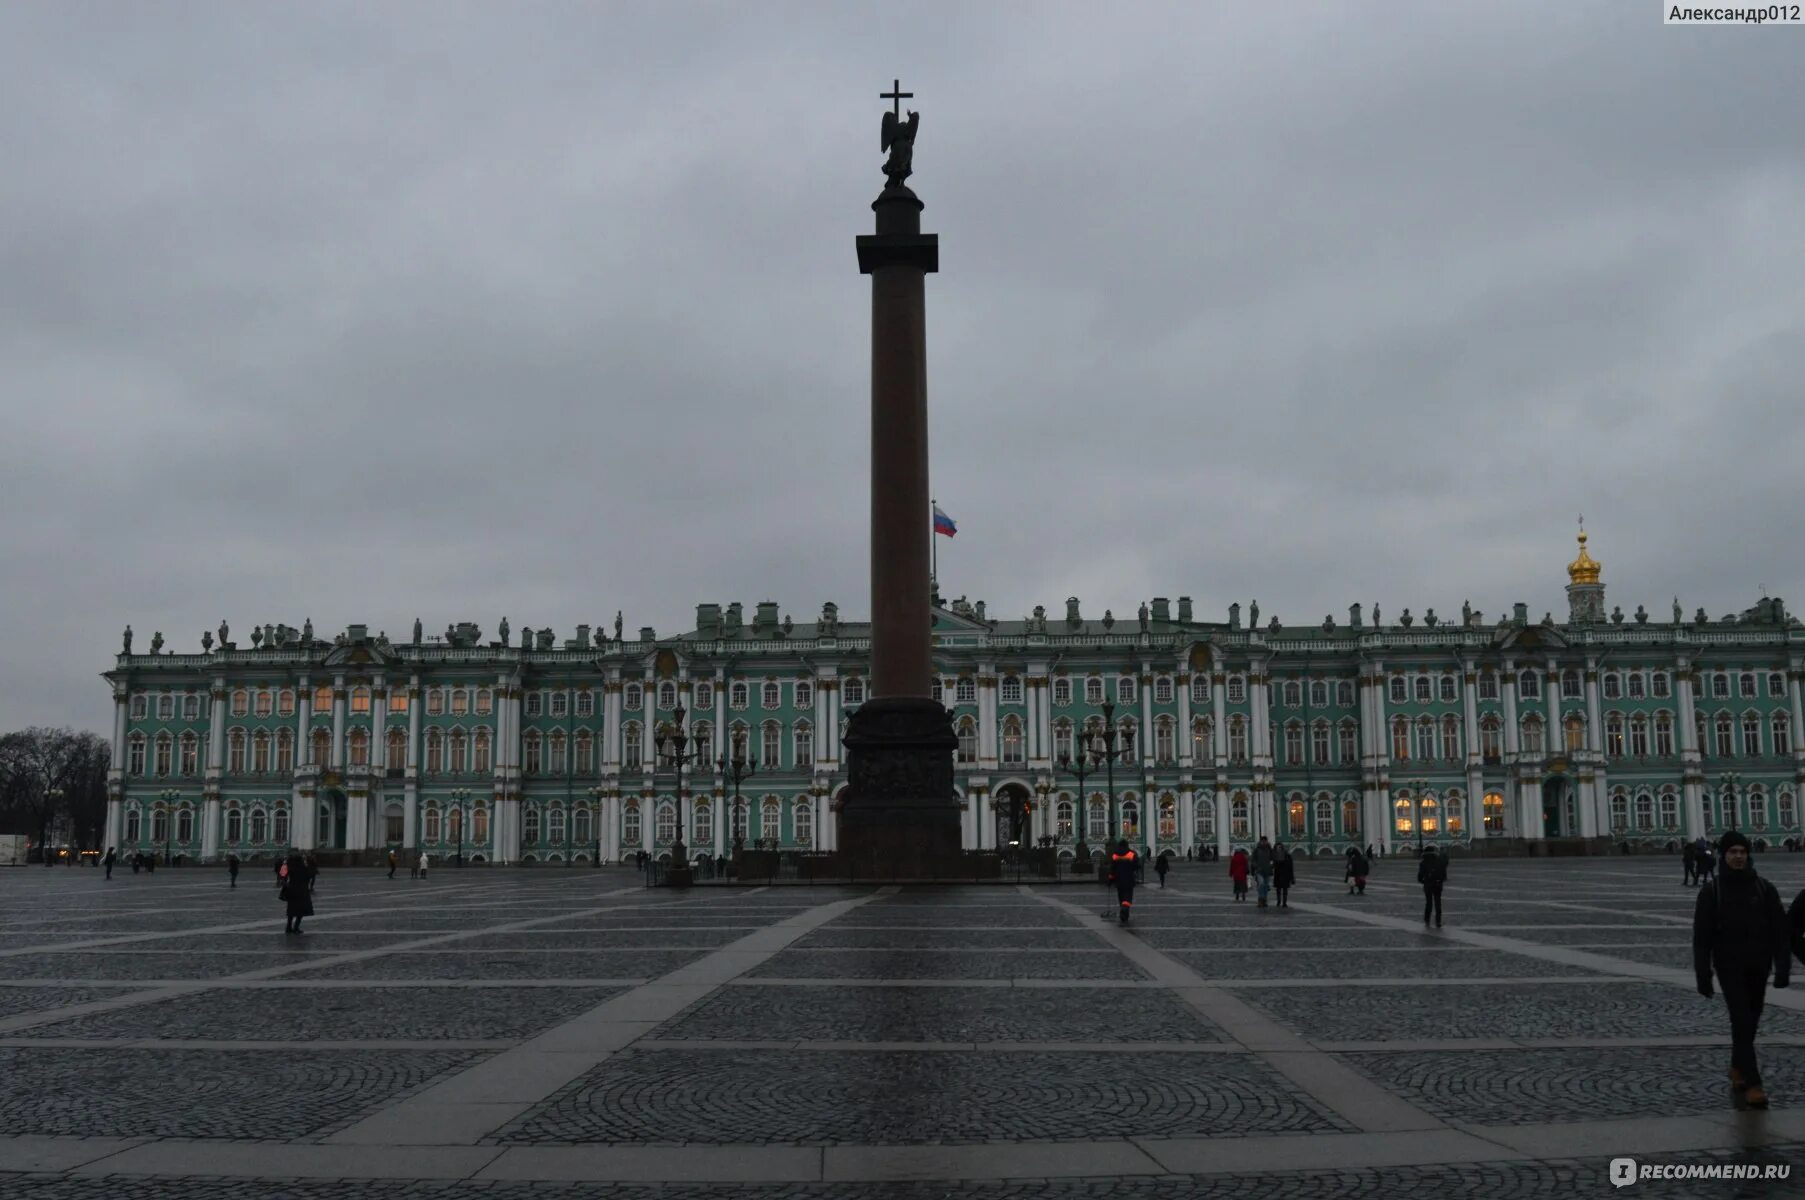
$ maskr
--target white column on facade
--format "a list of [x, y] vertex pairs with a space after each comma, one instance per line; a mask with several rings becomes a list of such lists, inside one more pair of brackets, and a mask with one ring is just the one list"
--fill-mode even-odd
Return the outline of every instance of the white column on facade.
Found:
[[994, 663], [985, 662], [978, 665], [977, 674], [977, 696], [980, 762], [986, 769], [995, 770], [998, 758], [996, 669]]
[[[110, 764], [110, 771], [122, 773], [126, 764], [127, 727], [128, 697], [124, 689], [115, 690], [114, 698], [115, 702], [114, 734]], [[1795, 679], [1794, 688], [1795, 708], [1797, 699], [1797, 683]]]
[[330, 767], [341, 770], [345, 762], [345, 732], [347, 709], [347, 697], [344, 676], [335, 676], [332, 691], [333, 700], [331, 756]]
[[620, 764], [621, 724], [621, 685], [618, 668], [610, 668], [603, 692], [603, 762], [605, 771], [619, 772]]
[[1043, 755], [1040, 726], [1040, 707], [1042, 700], [1039, 688], [1031, 669], [1021, 675], [1024, 705], [1024, 755], [1026, 763], [1031, 767], [1038, 766]]
[[[655, 839], [657, 819], [657, 798], [655, 784], [648, 783], [642, 787], [641, 802], [641, 848], [655, 857]], [[649, 700], [644, 710], [648, 713], [647, 729], [652, 725], [651, 717], [656, 713]]]
[[1209, 668], [1211, 680], [1211, 697], [1213, 717], [1212, 730], [1212, 751], [1214, 758], [1213, 768], [1226, 761], [1227, 750], [1226, 675], [1223, 662], [1213, 658]]
[[1219, 784], [1214, 789], [1213, 801], [1216, 812], [1216, 847], [1221, 858], [1226, 859], [1231, 852], [1230, 820], [1231, 810], [1229, 792], [1226, 786]]
[[124, 796], [111, 796], [108, 801], [106, 832], [106, 848], [118, 849], [123, 839], [124, 821]]
[[1789, 665], [1789, 689], [1791, 716], [1790, 721], [1792, 751], [1796, 763], [1805, 763], [1805, 706], [1802, 702], [1802, 690], [1801, 681], [1805, 671], [1797, 661]]
[[207, 771], [216, 778], [224, 764], [226, 702], [226, 681], [222, 678], [214, 681], [210, 692], [211, 708], [210, 714], [211, 718], [206, 764]]
[[409, 778], [417, 777], [420, 769], [422, 722], [422, 691], [419, 678], [416, 674], [410, 680], [408, 687], [408, 708], [409, 720], [408, 741], [405, 767]]
[[1466, 752], [1465, 757], [1469, 770], [1480, 763], [1481, 751], [1478, 733], [1477, 701], [1476, 690], [1477, 677], [1474, 662], [1469, 659], [1462, 662], [1462, 691], [1464, 726], [1466, 742]]
[[1555, 754], [1557, 745], [1564, 750], [1564, 733], [1561, 722], [1561, 715], [1559, 669], [1556, 661], [1550, 657], [1543, 671], [1544, 703], [1549, 728], [1548, 737], [1553, 740], [1547, 743], [1546, 750], [1551, 757]]
[[1608, 785], [1599, 681], [1596, 658], [1588, 657], [1584, 675], [1587, 722], [1587, 746], [1594, 758], [1593, 778], [1588, 793], [1581, 795], [1579, 806], [1580, 828], [1577, 832], [1582, 837], [1593, 837], [1610, 827], [1603, 810], [1607, 803]]
[[291, 843], [296, 849], [307, 850], [315, 848], [318, 823], [319, 797], [317, 791], [310, 789], [304, 791], [296, 784], [293, 797], [290, 823]]
[[729, 754], [727, 688], [724, 667], [717, 667], [714, 680], [714, 745], [711, 750], [711, 758], [716, 760]]
[[201, 832], [202, 840], [201, 858], [203, 862], [213, 862], [219, 855], [221, 799], [216, 793], [205, 797], [201, 811], [202, 828]]
[[[1136, 765], [1144, 769], [1151, 764], [1154, 755], [1153, 704], [1153, 665], [1144, 660], [1136, 665], [1142, 703], [1142, 711], [1139, 730], [1139, 745]], [[1157, 832], [1156, 813], [1150, 823], [1148, 813], [1143, 813], [1143, 822], [1149, 830]]]
[[[1192, 747], [1192, 721], [1190, 683], [1190, 673], [1182, 658], [1174, 673], [1174, 684], [1178, 706], [1178, 727], [1175, 731], [1177, 756], [1181, 769], [1196, 769]], [[1192, 835], [1188, 831], [1185, 838], [1190, 839]]]
[[1507, 762], [1512, 762], [1521, 751], [1520, 731], [1517, 704], [1517, 674], [1513, 663], [1508, 660], [1503, 665], [1500, 682], [1505, 714], [1504, 743]]
[[824, 668], [817, 670], [814, 678], [812, 728], [812, 755], [816, 769], [823, 767], [830, 761], [827, 746], [830, 706], [833, 689], [833, 679], [831, 670]]
[[310, 735], [312, 692], [308, 676], [303, 675], [298, 678], [297, 689], [297, 744], [295, 750], [295, 762], [299, 765], [314, 765], [311, 756], [311, 742]]
[[387, 686], [379, 676], [372, 686], [370, 725], [370, 760], [372, 767], [372, 774], [380, 778], [386, 776], [386, 738]]
[[1181, 850], [1195, 845], [1197, 841], [1195, 833], [1195, 794], [1193, 786], [1187, 785], [1180, 790], [1178, 819], [1180, 824], [1178, 843]]

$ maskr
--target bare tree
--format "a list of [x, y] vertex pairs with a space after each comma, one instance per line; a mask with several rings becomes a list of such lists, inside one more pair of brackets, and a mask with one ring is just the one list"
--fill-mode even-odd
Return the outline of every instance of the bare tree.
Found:
[[92, 733], [63, 728], [34, 727], [0, 736], [0, 820], [17, 832], [28, 832], [36, 843], [42, 845], [59, 810], [75, 811], [84, 801], [96, 754], [95, 743], [100, 744], [100, 804], [103, 820], [105, 803], [105, 740]]

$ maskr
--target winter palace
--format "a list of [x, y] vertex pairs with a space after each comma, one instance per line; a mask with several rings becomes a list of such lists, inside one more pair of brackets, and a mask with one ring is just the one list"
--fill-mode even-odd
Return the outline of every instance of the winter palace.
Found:
[[[1799, 798], [1805, 770], [1801, 685], [1805, 632], [1777, 597], [1723, 618], [1606, 611], [1600, 572], [1581, 535], [1569, 572], [1567, 620], [1532, 620], [1523, 603], [1494, 621], [1464, 606], [1457, 620], [1351, 607], [1346, 623], [1259, 625], [1258, 605], [1199, 621], [1188, 598], [1150, 600], [1134, 618], [1085, 618], [1075, 597], [1060, 615], [994, 620], [981, 603], [935, 598], [936, 697], [952, 709], [969, 849], [1054, 837], [1064, 853], [1093, 853], [1107, 835], [1164, 848], [1233, 847], [1265, 835], [1323, 855], [1357, 844], [1535, 850], [1536, 844], [1597, 838], [1655, 847], [1734, 826], [1771, 845], [1803, 836]], [[726, 854], [735, 832], [790, 849], [831, 850], [845, 769], [839, 738], [846, 715], [866, 698], [867, 625], [841, 621], [833, 604], [802, 626], [765, 601], [746, 619], [740, 603], [698, 605], [694, 630], [662, 639], [647, 627], [633, 640], [581, 625], [566, 639], [545, 628], [486, 641], [473, 623], [398, 642], [358, 624], [327, 640], [282, 624], [260, 626], [245, 643], [203, 634], [201, 654], [125, 648], [106, 675], [116, 703], [108, 837], [112, 845], [200, 858], [267, 856], [288, 845], [332, 854], [400, 850], [502, 863], [613, 862], [641, 850], [666, 857], [680, 827], [692, 853]], [[681, 705], [696, 754], [681, 777], [656, 754]], [[1126, 753], [1104, 766], [1072, 760], [1109, 714]], [[733, 758], [754, 767], [735, 787]]]

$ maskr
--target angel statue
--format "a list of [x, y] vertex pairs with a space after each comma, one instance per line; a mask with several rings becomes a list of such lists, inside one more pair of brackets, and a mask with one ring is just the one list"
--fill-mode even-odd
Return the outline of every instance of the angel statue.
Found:
[[889, 157], [883, 167], [889, 187], [905, 187], [905, 181], [912, 172], [912, 150], [919, 124], [919, 113], [911, 110], [905, 123], [896, 111], [883, 114], [881, 138], [881, 149], [888, 152]]

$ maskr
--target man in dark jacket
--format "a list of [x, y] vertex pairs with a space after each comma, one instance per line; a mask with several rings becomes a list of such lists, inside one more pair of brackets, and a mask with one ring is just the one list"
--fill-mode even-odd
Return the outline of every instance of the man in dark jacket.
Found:
[[1683, 886], [1695, 886], [1698, 882], [1698, 848], [1695, 842], [1688, 841], [1682, 850], [1683, 872], [1684, 870]]
[[1370, 870], [1370, 865], [1366, 855], [1356, 847], [1350, 847], [1347, 853], [1347, 864], [1345, 877], [1349, 890], [1349, 894], [1364, 894], [1367, 876]]
[[1116, 889], [1119, 903], [1119, 921], [1126, 925], [1130, 920], [1133, 896], [1139, 857], [1130, 847], [1125, 838], [1118, 842], [1110, 860], [1109, 877]]
[[1442, 925], [1442, 896], [1447, 874], [1447, 860], [1434, 846], [1425, 848], [1419, 865], [1418, 880], [1423, 886], [1425, 897], [1424, 922], [1427, 927], [1433, 915], [1434, 925], [1439, 929]]
[[1694, 912], [1693, 950], [1698, 992], [1707, 999], [1713, 996], [1712, 971], [1722, 988], [1731, 1023], [1732, 1046], [1729, 1082], [1750, 1108], [1766, 1108], [1769, 1100], [1761, 1084], [1754, 1044], [1770, 971], [1776, 988], [1788, 987], [1791, 960], [1790, 927], [1775, 887], [1757, 875], [1749, 858], [1749, 843], [1742, 834], [1731, 830], [1720, 839], [1721, 870], [1714, 886], [1701, 888]]

